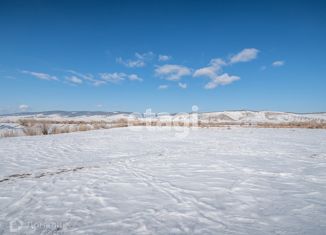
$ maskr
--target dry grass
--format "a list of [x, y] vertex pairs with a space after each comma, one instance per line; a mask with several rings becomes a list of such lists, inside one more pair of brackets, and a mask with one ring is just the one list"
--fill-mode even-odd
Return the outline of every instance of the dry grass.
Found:
[[32, 136], [41, 135], [42, 132], [41, 132], [39, 128], [35, 127], [31, 126], [33, 127], [27, 127], [23, 128], [23, 133], [27, 136]]
[[117, 127], [115, 128], [120, 127], [129, 127], [127, 126], [131, 125], [129, 120], [128, 122], [128, 119], [122, 118], [111, 122], [111, 127]]
[[[104, 129], [134, 126], [171, 126], [190, 127], [197, 126], [202, 128], [223, 127], [229, 129], [233, 126], [267, 128], [298, 128], [321, 129], [326, 129], [326, 122], [319, 122], [315, 121], [307, 122], [273, 123], [259, 123], [255, 124], [247, 123], [225, 122], [198, 121], [198, 123], [189, 123], [178, 120], [172, 121], [167, 121], [153, 120], [149, 121], [136, 119], [130, 120], [123, 118], [109, 122], [101, 121], [61, 121], [33, 119], [19, 119], [19, 124], [23, 126], [23, 133], [28, 136], [43, 135], [58, 134], [82, 131], [86, 131], [100, 129]], [[17, 136], [20, 134], [12, 129], [1, 133], [0, 137], [12, 137]]]
[[58, 134], [67, 133], [71, 132], [70, 128], [67, 124], [66, 126], [54, 126], [52, 127], [51, 134]]
[[104, 129], [108, 128], [108, 124], [106, 122], [102, 121], [98, 122], [96, 122], [92, 123], [94, 129]]
[[29, 127], [32, 126], [35, 120], [33, 119], [19, 119], [18, 122], [19, 124], [25, 127]]
[[19, 133], [17, 131], [11, 130], [7, 130], [3, 132], [0, 134], [0, 137], [15, 137], [19, 136]]
[[88, 131], [94, 129], [92, 127], [86, 124], [82, 124], [78, 126], [78, 131]]
[[316, 129], [326, 129], [326, 122], [317, 122], [312, 121], [310, 122], [298, 122], [280, 123], [261, 123], [257, 124], [257, 127], [266, 128], [297, 128]]
[[40, 132], [41, 130], [42, 135], [48, 135], [50, 132], [51, 127], [50, 124], [45, 123], [41, 123], [40, 128]]

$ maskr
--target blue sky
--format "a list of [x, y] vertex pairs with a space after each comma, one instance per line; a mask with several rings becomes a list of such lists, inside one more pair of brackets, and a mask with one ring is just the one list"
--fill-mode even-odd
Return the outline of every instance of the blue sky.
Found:
[[144, 111], [149, 107], [155, 112], [178, 112], [191, 111], [192, 105], [197, 105], [200, 111], [235, 110], [241, 109], [289, 111], [296, 112], [313, 112], [326, 111], [326, 74], [325, 70], [326, 54], [326, 1], [160, 1], [0, 1], [0, 113], [27, 111], [62, 110]]

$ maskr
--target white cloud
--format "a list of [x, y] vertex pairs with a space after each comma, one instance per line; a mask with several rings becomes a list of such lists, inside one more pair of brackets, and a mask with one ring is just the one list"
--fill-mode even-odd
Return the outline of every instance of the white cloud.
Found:
[[116, 59], [117, 63], [118, 63], [130, 68], [139, 67], [144, 67], [146, 65], [144, 61], [140, 60], [124, 60], [120, 57], [119, 57]]
[[238, 54], [234, 55], [230, 58], [230, 64], [232, 64], [240, 62], [245, 62], [250, 61], [256, 58], [259, 52], [259, 50], [254, 48], [247, 48], [245, 49], [244, 49], [240, 52]]
[[220, 85], [226, 85], [240, 79], [241, 78], [237, 76], [229, 75], [226, 73], [219, 75], [222, 71], [223, 66], [227, 66], [227, 63], [223, 60], [219, 58], [215, 58], [210, 61], [209, 66], [196, 70], [193, 75], [195, 77], [207, 77], [212, 81], [208, 82], [205, 86], [205, 89], [213, 89], [219, 86]]
[[91, 83], [95, 86], [98, 86], [106, 84], [108, 82], [101, 80], [96, 80]]
[[77, 76], [80, 78], [81, 78], [88, 81], [94, 81], [95, 79], [94, 80], [94, 75], [90, 74], [85, 74], [77, 72], [73, 70], [68, 70], [66, 71]]
[[285, 63], [284, 61], [274, 61], [272, 64], [272, 66], [277, 67], [283, 66]]
[[131, 81], [140, 81], [140, 82], [144, 80], [141, 78], [136, 74], [130, 74], [129, 76], [128, 74], [128, 79]]
[[77, 84], [82, 84], [83, 83], [82, 79], [81, 79], [76, 76], [68, 76], [70, 77], [66, 77], [66, 80], [72, 83]]
[[143, 79], [136, 74], [129, 74], [129, 75], [125, 73], [120, 73], [114, 72], [116, 73], [100, 73], [99, 75], [102, 80], [101, 80], [97, 82], [97, 85], [100, 85], [106, 83], [106, 82], [117, 83], [126, 79], [128, 79], [131, 81], [143, 81]]
[[183, 76], [186, 76], [191, 74], [191, 70], [188, 68], [184, 66], [178, 65], [174, 65], [166, 64], [168, 65], [158, 66], [155, 70], [155, 75], [171, 81], [176, 81], [180, 80]]
[[57, 80], [59, 79], [55, 76], [50, 75], [45, 73], [36, 72], [23, 70], [22, 69], [21, 73], [30, 75], [39, 79], [44, 80]]
[[210, 61], [209, 66], [198, 69], [194, 72], [193, 76], [195, 77], [206, 76], [210, 78], [212, 78], [216, 77], [217, 73], [222, 70], [222, 66], [224, 66], [227, 64], [223, 60], [219, 58], [215, 58]]
[[187, 88], [187, 84], [185, 83], [183, 83], [179, 82], [178, 85], [180, 88], [185, 89]]
[[240, 79], [240, 77], [231, 75], [229, 75], [226, 73], [224, 73], [224, 74], [216, 76], [213, 80], [212, 78], [211, 81], [205, 85], [205, 89], [213, 89], [220, 85], [227, 85], [231, 83]]
[[101, 79], [107, 82], [116, 83], [117, 83], [124, 80], [127, 75], [124, 73], [120, 73], [114, 72], [116, 73], [100, 73], [99, 75]]
[[96, 79], [94, 75], [89, 73], [85, 74], [72, 70], [67, 70], [67, 72], [72, 73], [70, 74], [76, 75], [78, 79], [82, 79], [91, 83], [92, 85], [97, 86], [103, 85], [107, 83], [107, 82], [102, 80]]
[[167, 61], [171, 59], [173, 57], [166, 55], [159, 55], [158, 58], [159, 61]]
[[96, 107], [98, 108], [102, 108], [104, 106], [101, 104], [97, 104]]
[[119, 56], [116, 60], [116, 62], [130, 68], [139, 67], [144, 67], [148, 61], [152, 60], [155, 55], [153, 52], [148, 52], [146, 53], [135, 53], [135, 55], [136, 59], [129, 59], [125, 60], [120, 57]]
[[19, 109], [22, 111], [27, 111], [29, 108], [29, 106], [25, 104], [21, 104], [20, 106], [19, 104]]
[[152, 58], [156, 55], [154, 53], [150, 51], [150, 52], [143, 53], [141, 54], [142, 53], [137, 53], [136, 51], [135, 56], [135, 57], [141, 60], [146, 61], [144, 60], [149, 60], [154, 59]]
[[167, 89], [168, 87], [168, 85], [159, 85], [158, 89], [163, 90], [163, 89]]

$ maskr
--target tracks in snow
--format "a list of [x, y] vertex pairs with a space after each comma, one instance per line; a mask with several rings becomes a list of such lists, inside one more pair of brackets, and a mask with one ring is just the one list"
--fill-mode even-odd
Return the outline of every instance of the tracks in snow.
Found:
[[[186, 189], [179, 187], [168, 181], [157, 177], [147, 171], [136, 166], [136, 164], [133, 164], [133, 159], [128, 159], [125, 163], [124, 167], [143, 183], [159, 192], [164, 194], [173, 200], [177, 204], [184, 208], [199, 208], [195, 211], [197, 219], [199, 217], [209, 223], [212, 222], [216, 225], [219, 225], [220, 228], [227, 229], [228, 227], [227, 225], [218, 219], [219, 215], [212, 213], [206, 213], [219, 210], [215, 206], [201, 200], [193, 195], [194, 191]], [[188, 232], [182, 228], [182, 223], [179, 228], [185, 232]], [[158, 155], [161, 157], [164, 155], [160, 154]], [[158, 161], [161, 159], [155, 159]]]
[[[2, 179], [0, 179], [0, 183], [17, 179], [30, 178], [40, 178], [48, 176], [52, 176], [57, 175], [68, 172], [75, 172], [84, 169], [85, 167], [74, 167], [76, 168], [63, 169], [59, 169], [55, 171], [49, 171], [38, 174], [34, 175], [36, 174], [29, 173], [17, 174], [10, 175]], [[91, 167], [86, 167], [88, 168], [90, 168]], [[94, 168], [93, 166], [92, 168]]]
[[[101, 168], [110, 165], [117, 163], [127, 162], [131, 159], [137, 158], [143, 156], [148, 156], [148, 152], [144, 154], [136, 155], [129, 155], [122, 157], [113, 158], [108, 161], [102, 162], [98, 162], [98, 164], [96, 165], [84, 166], [78, 166], [63, 168], [62, 167], [55, 169], [46, 171], [39, 173], [19, 173], [6, 176], [2, 178], [0, 178], [0, 183], [6, 182], [7, 181], [11, 181], [19, 179], [32, 178], [36, 179], [38, 178], [42, 178], [48, 176], [52, 176], [59, 175], [64, 173], [75, 172], [85, 169]], [[156, 154], [153, 155], [156, 155], [161, 156], [161, 154], [154, 153]]]

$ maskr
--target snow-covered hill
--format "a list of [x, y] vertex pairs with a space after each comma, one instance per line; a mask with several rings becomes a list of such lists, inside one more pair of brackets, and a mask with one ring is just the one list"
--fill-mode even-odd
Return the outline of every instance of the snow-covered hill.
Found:
[[14, 122], [20, 119], [28, 118], [44, 120], [61, 121], [101, 121], [99, 120], [107, 121], [119, 119], [128, 117], [130, 113], [128, 112], [107, 112], [87, 111], [48, 111], [44, 112], [33, 112], [17, 113], [4, 115], [0, 115], [0, 122], [8, 122], [12, 121]]
[[[298, 122], [307, 122], [314, 121], [319, 122], [326, 121], [326, 113], [314, 113], [302, 114], [282, 112], [262, 111], [222, 111], [220, 112], [216, 112], [198, 113], [198, 118], [200, 121], [214, 123], [275, 123]], [[48, 112], [22, 113], [3, 115], [0, 116], [0, 122], [17, 122], [19, 119], [28, 118], [58, 121], [66, 121], [70, 120], [75, 121], [109, 121], [130, 118], [139, 119], [143, 120], [145, 118], [144, 114], [138, 115], [133, 115], [129, 112], [97, 112], [79, 111], [75, 112], [61, 111], [50, 111]], [[185, 114], [178, 114], [164, 115], [154, 114], [150, 117], [154, 120], [168, 120], [169, 118], [183, 120], [189, 119], [189, 115]]]
[[218, 112], [204, 113], [200, 114], [200, 119], [211, 122], [226, 122], [233, 123], [231, 122], [238, 123], [276, 123], [297, 122], [304, 122], [315, 121], [319, 122], [322, 121], [326, 121], [326, 113], [316, 113], [302, 114], [282, 112], [262, 111], [226, 111], [222, 112]]

